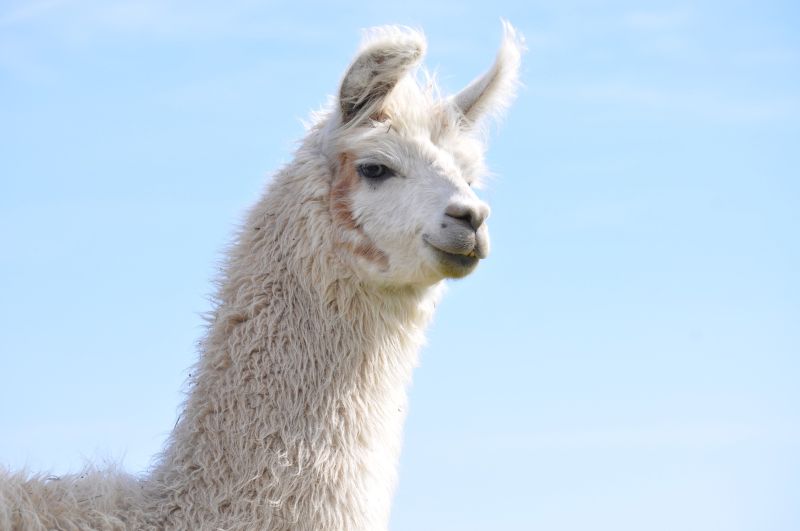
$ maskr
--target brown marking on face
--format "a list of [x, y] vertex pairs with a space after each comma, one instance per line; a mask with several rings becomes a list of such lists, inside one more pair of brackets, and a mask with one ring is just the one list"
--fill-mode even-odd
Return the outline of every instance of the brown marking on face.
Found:
[[359, 227], [354, 218], [351, 210], [350, 197], [351, 193], [358, 183], [358, 176], [355, 168], [351, 161], [352, 157], [347, 153], [342, 153], [339, 158], [339, 166], [338, 171], [335, 175], [330, 194], [330, 206], [332, 218], [351, 230], [358, 230]]
[[345, 247], [357, 256], [359, 256], [378, 265], [384, 271], [388, 270], [389, 264], [387, 255], [373, 244], [367, 239], [367, 243], [361, 243], [355, 244], [348, 242], [344, 243]]
[[353, 157], [348, 153], [342, 153], [339, 157], [339, 165], [338, 170], [334, 176], [330, 194], [330, 208], [332, 220], [346, 230], [355, 232], [361, 241], [357, 243], [345, 241], [339, 242], [346, 248], [355, 255], [377, 264], [383, 270], [387, 270], [389, 266], [389, 260], [387, 255], [375, 245], [354, 218], [351, 205], [351, 194], [359, 182], [359, 178], [355, 167], [352, 161]]

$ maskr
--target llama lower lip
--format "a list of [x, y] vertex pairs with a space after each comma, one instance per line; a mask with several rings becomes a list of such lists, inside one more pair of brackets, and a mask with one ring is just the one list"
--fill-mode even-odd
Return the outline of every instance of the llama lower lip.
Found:
[[430, 244], [427, 245], [434, 251], [436, 257], [446, 276], [459, 278], [469, 274], [477, 265], [480, 260], [474, 253], [467, 255], [450, 253], [442, 250]]

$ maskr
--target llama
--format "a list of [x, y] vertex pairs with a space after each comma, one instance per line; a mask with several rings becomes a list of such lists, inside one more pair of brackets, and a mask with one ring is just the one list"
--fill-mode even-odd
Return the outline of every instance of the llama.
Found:
[[228, 256], [182, 413], [163, 451], [147, 474], [132, 476], [113, 470], [88, 469], [81, 474], [55, 478], [0, 472], [0, 530], [101, 529], [374, 531], [387, 528], [406, 407], [406, 391], [423, 337], [445, 279], [465, 277], [489, 254], [488, 207], [471, 189], [484, 172], [480, 123], [509, 104], [515, 88], [523, 40], [506, 22], [504, 38], [494, 66], [456, 95], [441, 99], [430, 80], [421, 86], [414, 73], [427, 46], [422, 33], [404, 27], [382, 27], [368, 32], [361, 49], [344, 76], [331, 108], [317, 115], [292, 162], [278, 172], [244, 221]]

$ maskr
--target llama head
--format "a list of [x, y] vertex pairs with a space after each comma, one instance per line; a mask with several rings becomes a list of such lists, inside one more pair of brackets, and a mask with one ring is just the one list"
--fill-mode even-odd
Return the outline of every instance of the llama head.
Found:
[[486, 222], [490, 209], [472, 190], [485, 172], [483, 162], [484, 147], [478, 127], [484, 117], [503, 109], [510, 102], [516, 83], [523, 39], [505, 22], [505, 37], [493, 67], [454, 96], [440, 98], [431, 79], [421, 86], [413, 72], [423, 56], [426, 44], [421, 33], [406, 28], [388, 27], [373, 29], [341, 82], [334, 113], [324, 130], [323, 149], [334, 171], [330, 189], [330, 210], [338, 249], [362, 277], [387, 286], [429, 285], [446, 278], [460, 278], [470, 273], [489, 252], [489, 237]]

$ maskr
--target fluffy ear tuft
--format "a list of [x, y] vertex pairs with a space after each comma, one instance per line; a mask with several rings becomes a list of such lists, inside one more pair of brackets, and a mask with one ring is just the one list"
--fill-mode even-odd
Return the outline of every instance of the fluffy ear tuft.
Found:
[[367, 32], [359, 54], [346, 73], [340, 87], [339, 100], [342, 122], [346, 124], [378, 113], [382, 103], [401, 78], [413, 67], [419, 63], [425, 52], [426, 42], [423, 34], [410, 28], [395, 26], [386, 26], [372, 29]]
[[488, 72], [474, 80], [465, 88], [452, 98], [452, 102], [463, 117], [466, 126], [471, 126], [484, 116], [488, 114], [499, 114], [509, 106], [516, 92], [521, 56], [525, 49], [524, 37], [516, 31], [510, 23], [503, 19], [504, 38], [494, 63]]

